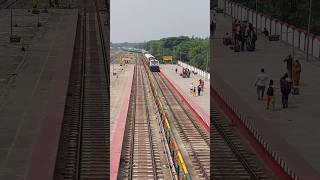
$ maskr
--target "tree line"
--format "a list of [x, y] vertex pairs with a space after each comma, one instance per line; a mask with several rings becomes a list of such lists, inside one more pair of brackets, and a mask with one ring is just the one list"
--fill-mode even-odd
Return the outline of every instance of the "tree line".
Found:
[[173, 37], [163, 38], [159, 40], [153, 40], [141, 43], [139, 43], [135, 48], [145, 49], [154, 56], [160, 61], [162, 61], [164, 55], [172, 55], [174, 61], [180, 60], [188, 63], [200, 69], [209, 71], [209, 65], [208, 61], [209, 57], [209, 39], [207, 38], [190, 37], [184, 36], [177, 37]]

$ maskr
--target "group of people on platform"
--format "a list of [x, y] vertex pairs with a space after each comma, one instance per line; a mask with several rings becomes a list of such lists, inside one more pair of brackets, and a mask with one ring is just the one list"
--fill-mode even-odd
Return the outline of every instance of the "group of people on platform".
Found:
[[[299, 61], [297, 60], [293, 61], [293, 59], [291, 55], [289, 55], [283, 60], [286, 64], [287, 71], [280, 79], [280, 83], [279, 81], [280, 87], [281, 97], [282, 107], [284, 108], [288, 108], [288, 103], [290, 92], [294, 95], [298, 95], [299, 93], [300, 78], [301, 70], [301, 65]], [[255, 85], [257, 89], [258, 100], [264, 100], [264, 96], [265, 88], [267, 84], [267, 83], [269, 79], [269, 83], [268, 88], [266, 93], [267, 95], [267, 108], [268, 110], [270, 106], [272, 103], [273, 110], [275, 110], [275, 92], [274, 81], [268, 77], [268, 76], [263, 68], [262, 68], [256, 78]]]
[[[193, 96], [199, 96], [202, 94], [200, 93], [204, 91], [204, 80], [200, 79], [199, 78], [199, 83], [196, 87], [193, 82], [192, 84], [191, 82], [190, 92], [192, 95]], [[187, 76], [190, 77], [190, 72], [191, 72], [188, 68], [184, 68], [182, 69], [187, 71], [185, 72], [189, 75]], [[178, 68], [175, 68], [175, 71], [177, 75], [178, 73]]]
[[[199, 79], [199, 83], [198, 86], [194, 86], [194, 85], [192, 82], [190, 89], [190, 93], [194, 96], [200, 96], [201, 94], [201, 90], [203, 93], [204, 89], [204, 81], [201, 79]], [[196, 90], [198, 93], [199, 94], [196, 94]]]
[[232, 33], [231, 35], [227, 32], [223, 38], [223, 44], [227, 46], [232, 45], [231, 49], [234, 49], [235, 52], [243, 51], [247, 50], [248, 51], [254, 51], [256, 47], [257, 35], [254, 29], [252, 24], [245, 21], [240, 22], [239, 20], [234, 20], [232, 23]]

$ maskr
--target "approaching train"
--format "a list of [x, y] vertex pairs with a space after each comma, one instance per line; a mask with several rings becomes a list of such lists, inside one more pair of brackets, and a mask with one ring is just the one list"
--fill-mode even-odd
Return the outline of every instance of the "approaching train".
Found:
[[145, 54], [146, 60], [147, 58], [147, 62], [149, 65], [149, 69], [150, 67], [151, 72], [160, 72], [159, 63], [159, 61], [155, 59], [155, 57], [150, 54]]

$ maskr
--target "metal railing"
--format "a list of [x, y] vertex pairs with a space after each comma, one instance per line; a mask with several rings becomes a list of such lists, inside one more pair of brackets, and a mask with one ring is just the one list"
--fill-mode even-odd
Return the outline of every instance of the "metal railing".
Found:
[[308, 45], [307, 45], [309, 37], [309, 56], [310, 55], [314, 57], [320, 59], [320, 37], [315, 35], [311, 33], [309, 36], [307, 31], [296, 27], [287, 23], [263, 14], [257, 12], [253, 9], [244, 6], [238, 3], [233, 2], [229, 0], [218, 0], [218, 6], [220, 9], [224, 9], [225, 13], [235, 19], [240, 20], [247, 21], [260, 31], [262, 31], [265, 27], [271, 35], [280, 35], [280, 40], [300, 50], [305, 54], [307, 54]]
[[196, 72], [201, 76], [208, 80], [210, 80], [210, 73], [207, 72], [197, 68], [181, 61], [178, 61], [178, 65], [184, 68], [187, 68], [192, 71]]

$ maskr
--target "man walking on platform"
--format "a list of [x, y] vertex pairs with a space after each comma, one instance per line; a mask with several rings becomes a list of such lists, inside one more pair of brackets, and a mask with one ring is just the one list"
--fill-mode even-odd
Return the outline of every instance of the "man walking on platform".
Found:
[[259, 71], [261, 71], [257, 76], [256, 78], [255, 85], [257, 88], [258, 101], [259, 100], [261, 100], [262, 102], [264, 95], [265, 88], [268, 78], [268, 77], [263, 68]]
[[201, 80], [201, 85], [200, 83], [201, 87], [201, 91], [204, 91], [204, 82], [205, 81]]
[[292, 72], [293, 72], [292, 76], [293, 82], [293, 94], [299, 94], [299, 84], [300, 80], [301, 66], [300, 62], [297, 59], [293, 65], [293, 69]]
[[192, 82], [190, 89], [190, 92], [192, 96], [193, 94], [194, 86]]
[[201, 88], [200, 83], [197, 88], [198, 92], [198, 96], [200, 96]]
[[293, 59], [291, 55], [287, 56], [284, 60], [284, 62], [286, 62], [287, 73], [289, 78], [292, 79], [292, 67]]
[[288, 74], [286, 74], [282, 77], [281, 77], [280, 81], [280, 85], [282, 97], [282, 102], [283, 108], [288, 108], [288, 98], [291, 90], [291, 86], [289, 81], [288, 78]]
[[252, 31], [252, 45], [253, 51], [254, 51], [256, 47], [257, 35], [255, 31], [253, 29]]
[[275, 104], [274, 89], [274, 85], [273, 80], [270, 80], [268, 89], [267, 90], [267, 109], [269, 109], [270, 105], [271, 104], [272, 104], [273, 110], [274, 112], [275, 108]]

